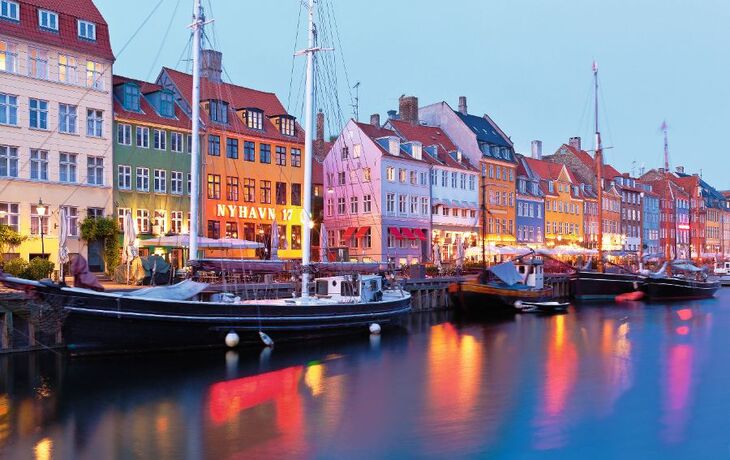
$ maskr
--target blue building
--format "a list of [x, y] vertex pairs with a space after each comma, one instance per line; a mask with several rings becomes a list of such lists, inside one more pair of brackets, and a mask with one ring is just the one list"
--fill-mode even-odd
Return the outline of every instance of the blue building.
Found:
[[541, 247], [544, 242], [544, 224], [545, 220], [544, 209], [544, 197], [539, 187], [540, 178], [532, 171], [522, 155], [517, 155], [516, 182], [516, 200], [515, 233], [517, 243], [534, 247]]
[[637, 185], [645, 190], [642, 195], [642, 214], [641, 218], [642, 230], [642, 240], [641, 253], [645, 256], [661, 256], [662, 252], [660, 242], [660, 204], [659, 195], [653, 192], [651, 186], [647, 184], [638, 183]]

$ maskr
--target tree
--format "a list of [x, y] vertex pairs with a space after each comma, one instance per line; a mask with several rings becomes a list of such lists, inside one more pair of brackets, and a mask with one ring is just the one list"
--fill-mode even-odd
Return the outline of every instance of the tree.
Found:
[[88, 242], [93, 241], [103, 241], [104, 251], [103, 257], [107, 275], [113, 276], [115, 268], [120, 264], [120, 245], [118, 239], [119, 228], [117, 221], [114, 217], [88, 217], [81, 223], [81, 237]]
[[15, 230], [11, 227], [4, 224], [0, 224], [0, 254], [4, 254], [13, 250], [23, 243], [27, 238], [27, 236], [22, 235]]

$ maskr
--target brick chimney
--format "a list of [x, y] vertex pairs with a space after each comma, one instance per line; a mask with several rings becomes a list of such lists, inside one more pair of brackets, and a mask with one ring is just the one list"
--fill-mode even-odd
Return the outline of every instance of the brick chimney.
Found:
[[222, 53], [218, 51], [207, 49], [203, 49], [201, 52], [201, 76], [206, 78], [211, 81], [219, 83], [222, 82]]
[[458, 107], [458, 111], [464, 115], [468, 115], [467, 104], [467, 100], [466, 96], [460, 96], [459, 99]]
[[531, 146], [532, 158], [537, 159], [542, 159], [542, 141], [540, 140], [535, 140], [531, 141]]
[[316, 140], [321, 141], [325, 140], [324, 139], [324, 114], [321, 109], [317, 112], [316, 121]]
[[683, 174], [685, 171], [684, 166], [676, 166], [676, 172], [679, 173]]
[[418, 98], [414, 96], [406, 96], [404, 95], [399, 98], [399, 111], [400, 119], [404, 121], [408, 122], [414, 125], [418, 123]]
[[380, 127], [380, 114], [376, 113], [370, 116], [370, 123], [371, 125], [376, 127]]
[[575, 136], [577, 137], [571, 137], [569, 140], [569, 145], [574, 148], [578, 150], [582, 150], [581, 145], [581, 137]]

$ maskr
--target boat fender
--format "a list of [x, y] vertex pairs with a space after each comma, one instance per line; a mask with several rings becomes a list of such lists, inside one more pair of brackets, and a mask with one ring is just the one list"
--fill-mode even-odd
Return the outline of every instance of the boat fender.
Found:
[[522, 301], [520, 300], [516, 300], [513, 305], [515, 309], [521, 309], [523, 305]]
[[262, 331], [259, 331], [259, 335], [263, 343], [266, 347], [273, 347], [274, 343], [273, 339], [269, 338], [271, 337]]
[[633, 282], [633, 287], [635, 291], [638, 291], [639, 289], [639, 283], [636, 281]]
[[239, 343], [240, 339], [237, 333], [236, 333], [232, 331], [225, 335], [225, 343], [229, 348], [233, 348], [237, 346]]
[[371, 334], [377, 335], [380, 334], [381, 330], [381, 326], [377, 323], [371, 323], [369, 326], [369, 330]]

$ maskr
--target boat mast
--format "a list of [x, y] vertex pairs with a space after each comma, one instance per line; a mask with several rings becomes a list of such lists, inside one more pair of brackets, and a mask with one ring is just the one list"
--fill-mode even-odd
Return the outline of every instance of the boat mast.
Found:
[[301, 297], [306, 298], [310, 296], [308, 287], [310, 276], [309, 270], [311, 231], [309, 226], [311, 218], [312, 160], [312, 127], [313, 93], [313, 57], [315, 52], [314, 43], [315, 34], [314, 27], [314, 0], [308, 0], [308, 48], [301, 53], [306, 53], [306, 65], [305, 124], [304, 128], [305, 132], [304, 196], [303, 217], [302, 222], [303, 226], [302, 247], [302, 262], [303, 268]]
[[[667, 209], [676, 215], [675, 204], [676, 206], [676, 200], [674, 200], [671, 188], [671, 184], [669, 178], [669, 161], [668, 138], [668, 127], [666, 121], [663, 121], [661, 127], [664, 137], [664, 174], [667, 190], [666, 194], [670, 198]], [[668, 240], [671, 236], [671, 222], [669, 219], [665, 219], [667, 223], [666, 226], [666, 237]], [[665, 257], [667, 261], [671, 260], [671, 244], [666, 244]], [[674, 247], [675, 258], [677, 255], [677, 240], [679, 235], [678, 228], [675, 228]]]
[[482, 267], [483, 273], [486, 273], [486, 204], [486, 163], [482, 161], [481, 176], [482, 182], [481, 189], [481, 193], [482, 197], [481, 202], [481, 229], [482, 251]]
[[595, 151], [594, 160], [596, 165], [597, 203], [598, 224], [597, 235], [597, 241], [598, 257], [597, 268], [599, 272], [603, 272], [603, 246], [602, 242], [603, 236], [603, 179], [602, 168], [603, 164], [601, 139], [599, 130], [598, 107], [598, 66], [596, 60], [593, 63], [594, 84], [595, 136]]
[[191, 132], [191, 177], [190, 192], [191, 198], [190, 205], [189, 252], [189, 259], [197, 259], [198, 253], [199, 208], [200, 195], [199, 191], [200, 177], [199, 133], [200, 65], [199, 65], [201, 33], [204, 25], [204, 21], [201, 0], [194, 0], [194, 7], [193, 22], [190, 27], [193, 31], [192, 53], [193, 57], [193, 84], [191, 102], [192, 121]]

